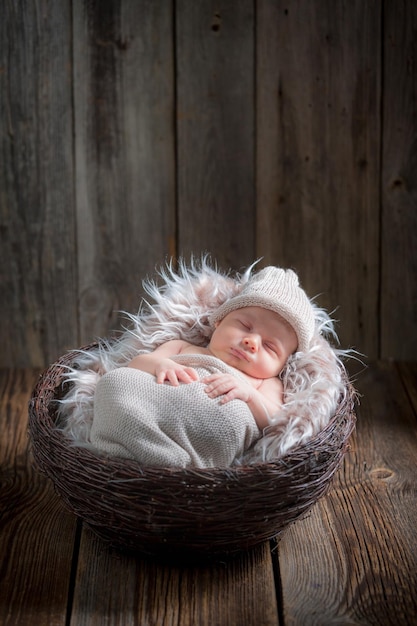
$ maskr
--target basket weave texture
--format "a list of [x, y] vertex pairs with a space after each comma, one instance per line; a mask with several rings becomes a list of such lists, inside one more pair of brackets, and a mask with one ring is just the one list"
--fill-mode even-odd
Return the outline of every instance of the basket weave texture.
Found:
[[354, 402], [355, 395], [352, 386], [347, 382], [347, 393], [327, 427], [309, 441], [299, 446], [277, 461], [222, 469], [145, 468], [132, 460], [105, 457], [86, 448], [74, 446], [55, 426], [57, 402], [68, 390], [68, 384], [63, 385], [63, 376], [76, 357], [75, 350], [63, 356], [42, 374], [33, 392], [29, 407], [29, 432], [34, 458], [40, 470], [52, 480], [58, 493], [71, 511], [81, 518], [98, 535], [112, 546], [163, 558], [175, 556], [212, 557], [240, 552], [281, 534], [288, 526], [306, 513], [316, 501], [326, 493], [348, 447], [348, 441], [355, 425]]

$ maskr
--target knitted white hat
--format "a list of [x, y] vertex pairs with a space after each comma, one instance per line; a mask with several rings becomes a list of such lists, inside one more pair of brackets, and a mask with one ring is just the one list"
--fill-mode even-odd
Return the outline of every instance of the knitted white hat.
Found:
[[209, 323], [213, 326], [234, 310], [246, 307], [257, 306], [276, 312], [289, 323], [296, 333], [298, 340], [298, 351], [307, 351], [314, 332], [315, 322], [314, 309], [304, 290], [300, 287], [297, 274], [290, 269], [286, 270], [273, 266], [269, 266], [255, 274], [243, 287], [240, 293], [225, 302], [211, 314]]

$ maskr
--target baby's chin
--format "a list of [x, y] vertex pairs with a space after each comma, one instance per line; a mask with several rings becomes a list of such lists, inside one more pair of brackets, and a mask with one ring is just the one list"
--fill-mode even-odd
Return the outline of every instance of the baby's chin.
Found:
[[269, 371], [261, 371], [258, 369], [249, 367], [245, 367], [240, 370], [248, 376], [252, 378], [260, 381], [274, 378], [278, 378], [282, 370], [282, 368], [278, 371], [279, 370]]
[[231, 358], [227, 364], [240, 372], [255, 381], [261, 381], [272, 376], [267, 375], [263, 375], [257, 369], [250, 366], [250, 364], [238, 359], [233, 363]]

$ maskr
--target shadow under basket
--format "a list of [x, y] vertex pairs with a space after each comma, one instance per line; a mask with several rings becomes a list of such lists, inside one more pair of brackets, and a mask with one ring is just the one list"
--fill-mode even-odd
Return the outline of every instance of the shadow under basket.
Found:
[[271, 538], [278, 538], [289, 525], [304, 515], [326, 492], [348, 448], [348, 441], [355, 425], [354, 403], [355, 395], [353, 387], [346, 381], [347, 392], [327, 427], [311, 440], [297, 447], [277, 461], [222, 469], [155, 468], [142, 466], [136, 461], [103, 456], [86, 448], [74, 446], [55, 426], [57, 402], [68, 390], [68, 384], [63, 385], [64, 374], [80, 352], [74, 351], [63, 356], [42, 374], [33, 392], [29, 407], [29, 432], [34, 457], [38, 468], [52, 480], [58, 493], [70, 510], [78, 516], [100, 537], [113, 547], [161, 558], [215, 558], [240, 552]]

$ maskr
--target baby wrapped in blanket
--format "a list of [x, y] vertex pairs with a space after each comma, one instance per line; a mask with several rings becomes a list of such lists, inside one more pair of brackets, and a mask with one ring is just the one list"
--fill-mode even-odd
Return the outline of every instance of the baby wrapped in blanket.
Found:
[[95, 409], [96, 418], [93, 423], [91, 439], [95, 446], [115, 456], [137, 459], [147, 466], [205, 467], [227, 467], [258, 439], [259, 431], [256, 422], [246, 403], [236, 399], [224, 405], [209, 397], [201, 380], [212, 374], [221, 373], [236, 375], [232, 369], [214, 357], [200, 354], [185, 354], [171, 357], [174, 361], [188, 367], [193, 367], [199, 379], [188, 384], [173, 385], [169, 383], [157, 384], [154, 375], [129, 367], [123, 367], [110, 371], [101, 378], [96, 388]]
[[97, 384], [94, 401], [94, 416], [90, 438], [92, 444], [101, 451], [117, 456], [135, 459], [144, 465], [164, 467], [225, 467], [233, 464], [258, 438], [282, 405], [283, 388], [279, 375], [291, 354], [308, 350], [314, 331], [314, 312], [310, 301], [300, 286], [294, 271], [268, 266], [250, 278], [239, 293], [225, 302], [212, 313], [210, 320], [213, 332], [207, 347], [195, 346], [181, 339], [166, 342], [150, 353], [139, 354], [126, 366], [106, 373]]

